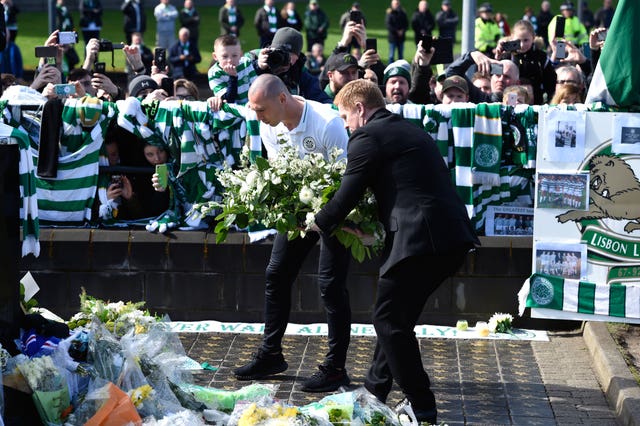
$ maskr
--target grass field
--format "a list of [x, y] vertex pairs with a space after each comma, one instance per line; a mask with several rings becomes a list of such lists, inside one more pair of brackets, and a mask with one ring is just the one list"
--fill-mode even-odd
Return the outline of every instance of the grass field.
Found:
[[[34, 47], [43, 44], [47, 37], [48, 20], [46, 12], [24, 12], [18, 15], [19, 30], [17, 43], [22, 52], [25, 69], [34, 69], [38, 62], [34, 55]], [[388, 3], [381, 0], [360, 0], [361, 7], [367, 19], [368, 36], [379, 38], [378, 46], [381, 57], [385, 63], [388, 53], [387, 34], [384, 24], [384, 15]], [[203, 60], [198, 67], [199, 71], [206, 72], [210, 64], [212, 43], [220, 32], [217, 18], [219, 7], [196, 7], [201, 17], [200, 34], [200, 44]], [[351, 7], [352, 0], [320, 0], [320, 6], [330, 16], [330, 33], [325, 45], [327, 55], [340, 38], [339, 16]], [[125, 41], [122, 26], [123, 18], [120, 10], [106, 10], [103, 17], [104, 24], [101, 37], [117, 43]], [[258, 47], [258, 39], [253, 24], [253, 18], [259, 5], [246, 5], [241, 4], [240, 8], [245, 18], [245, 24], [241, 31], [241, 41], [245, 51]], [[537, 12], [541, 1], [502, 0], [492, 2], [494, 10], [506, 13], [510, 24], [521, 18], [525, 6], [530, 4]], [[147, 0], [147, 30], [144, 36], [146, 44], [152, 49], [155, 41], [155, 20], [152, 10], [156, 3], [151, 0]], [[404, 58], [410, 60], [416, 51], [413, 42], [413, 31], [408, 31]], [[124, 56], [122, 52], [115, 51], [115, 70], [122, 70], [124, 66]], [[410, 20], [418, 0], [402, 2]], [[452, 0], [453, 8], [460, 17], [462, 11], [462, 0]], [[111, 54], [103, 53], [100, 60], [107, 62], [107, 71], [111, 71]], [[440, 0], [429, 1], [431, 11], [434, 15], [439, 10]], [[594, 11], [601, 6], [601, 1], [591, 0], [587, 2]], [[303, 16], [307, 2], [297, 2], [297, 10]], [[80, 57], [84, 58], [84, 44], [81, 40], [76, 49]], [[560, 0], [551, 0], [552, 10], [559, 11]], [[79, 12], [73, 12], [74, 22], [79, 23]], [[173, 0], [174, 6], [181, 7], [183, 1]], [[277, 1], [276, 7], [281, 8], [285, 2]], [[455, 48], [456, 52], [460, 51], [459, 43]], [[457, 40], [460, 41], [460, 32], [459, 30]]]

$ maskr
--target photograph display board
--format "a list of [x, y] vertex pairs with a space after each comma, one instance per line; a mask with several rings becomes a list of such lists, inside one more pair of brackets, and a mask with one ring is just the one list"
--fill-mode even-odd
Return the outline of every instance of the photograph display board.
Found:
[[582, 320], [619, 321], [640, 323], [640, 114], [578, 111], [569, 111], [556, 107], [545, 107], [540, 113], [534, 218], [532, 275], [521, 291], [521, 301], [526, 295], [526, 306], [531, 308], [531, 317]]

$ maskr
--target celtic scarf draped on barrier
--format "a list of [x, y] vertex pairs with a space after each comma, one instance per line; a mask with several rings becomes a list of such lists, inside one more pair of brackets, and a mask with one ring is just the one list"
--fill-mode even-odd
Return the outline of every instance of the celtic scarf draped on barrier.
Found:
[[[84, 99], [64, 101], [62, 151], [70, 156], [68, 163], [61, 157], [58, 181], [36, 179], [36, 198], [41, 209], [40, 218], [52, 223], [66, 224], [88, 221], [92, 202], [96, 192], [100, 152], [106, 127], [113, 118], [119, 125], [148, 143], [164, 146], [175, 160], [170, 175], [176, 201], [172, 212], [183, 221], [191, 204], [220, 197], [222, 192], [214, 172], [225, 162], [235, 164], [243, 144], [248, 144], [252, 157], [261, 155], [262, 148], [259, 133], [259, 123], [254, 112], [245, 106], [226, 103], [219, 112], [212, 112], [206, 102], [165, 101], [142, 105], [135, 97], [114, 103]], [[531, 177], [535, 166], [537, 111], [535, 106], [524, 106], [515, 110], [496, 104], [419, 105], [408, 104], [403, 106], [389, 105], [388, 109], [401, 115], [421, 127], [433, 137], [438, 147], [479, 234], [483, 234], [484, 212], [488, 205], [513, 204], [531, 206]], [[513, 122], [526, 130], [517, 136], [523, 139], [527, 148], [506, 163], [501, 150], [506, 115]], [[473, 153], [479, 142], [493, 146], [498, 152], [498, 163], [482, 170], [482, 179], [477, 175], [478, 155]], [[0, 105], [5, 123], [20, 129], [20, 117], [12, 117], [16, 113], [7, 102]], [[90, 128], [82, 125], [81, 120], [88, 111], [98, 112], [99, 118]], [[38, 214], [29, 221], [37, 242]], [[23, 132], [31, 138], [31, 158], [38, 143], [32, 132]], [[80, 187], [83, 200], [74, 200], [67, 197]], [[26, 252], [37, 253], [37, 249], [31, 248]]]

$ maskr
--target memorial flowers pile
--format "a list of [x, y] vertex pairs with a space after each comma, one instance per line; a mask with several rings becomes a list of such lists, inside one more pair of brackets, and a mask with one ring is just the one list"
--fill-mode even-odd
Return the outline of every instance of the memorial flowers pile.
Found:
[[[287, 234], [290, 239], [305, 235], [312, 223], [314, 216], [338, 190], [346, 165], [346, 160], [338, 160], [341, 154], [340, 150], [334, 150], [326, 161], [321, 154], [311, 153], [300, 159], [297, 149], [288, 145], [283, 145], [277, 158], [269, 160], [259, 157], [252, 163], [248, 162], [249, 148], [244, 149], [241, 155], [242, 168], [234, 169], [227, 166], [217, 171], [218, 180], [224, 188], [223, 200], [219, 202], [210, 202], [194, 206], [203, 215], [215, 216], [218, 222], [215, 228], [217, 243], [225, 240], [230, 229], [235, 226], [241, 229], [251, 226], [259, 225]], [[374, 241], [370, 248], [359, 237], [340, 228], [334, 233], [340, 242], [350, 249], [354, 258], [361, 261], [378, 252], [383, 245], [384, 237], [384, 230], [377, 218], [377, 207], [373, 195], [368, 193], [348, 216], [344, 225], [359, 228], [364, 234], [373, 236]]]

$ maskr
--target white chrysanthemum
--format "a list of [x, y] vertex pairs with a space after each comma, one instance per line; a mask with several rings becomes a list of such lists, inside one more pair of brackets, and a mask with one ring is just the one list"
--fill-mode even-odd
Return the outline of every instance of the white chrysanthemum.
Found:
[[499, 313], [495, 313], [490, 319], [488, 323], [488, 327], [492, 333], [499, 332], [507, 332], [511, 330], [511, 326], [513, 319], [512, 314]]
[[314, 197], [314, 194], [312, 190], [307, 186], [303, 186], [300, 191], [299, 194], [299, 198], [302, 203], [306, 204], [310, 204]]
[[259, 175], [258, 171], [254, 170], [252, 170], [247, 174], [246, 179], [247, 186], [248, 185], [253, 187], [256, 182], [256, 181], [259, 177]]

